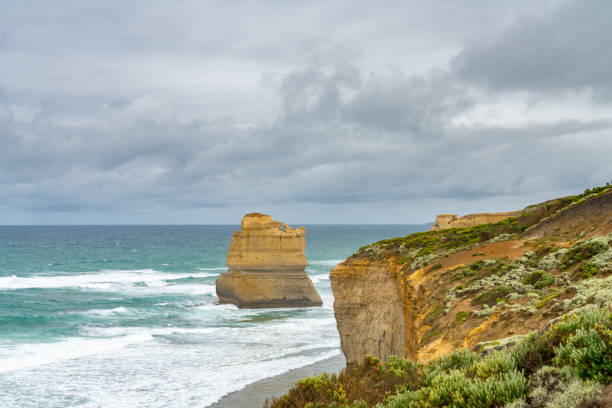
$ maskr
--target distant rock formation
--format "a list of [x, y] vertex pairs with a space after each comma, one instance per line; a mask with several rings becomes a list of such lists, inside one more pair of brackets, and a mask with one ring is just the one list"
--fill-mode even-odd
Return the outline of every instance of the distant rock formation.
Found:
[[439, 214], [436, 218], [435, 224], [431, 228], [432, 231], [458, 227], [468, 227], [488, 223], [494, 223], [510, 217], [519, 216], [523, 211], [513, 211], [511, 212], [487, 213], [480, 213], [470, 214], [460, 217], [455, 214]]
[[227, 257], [228, 272], [221, 275], [216, 282], [216, 290], [220, 303], [231, 303], [243, 308], [294, 307], [321, 306], [322, 301], [305, 271], [307, 263], [304, 253], [306, 244], [305, 237], [306, 230], [302, 227], [293, 229], [284, 223], [272, 220], [270, 216], [258, 213], [251, 213], [243, 217], [240, 230], [235, 232], [232, 238]]

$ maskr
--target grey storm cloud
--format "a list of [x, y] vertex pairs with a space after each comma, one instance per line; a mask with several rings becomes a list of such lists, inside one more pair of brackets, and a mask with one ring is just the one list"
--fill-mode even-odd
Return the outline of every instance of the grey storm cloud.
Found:
[[491, 33], [491, 38], [485, 41], [477, 42], [461, 51], [452, 61], [452, 69], [458, 76], [493, 87], [511, 89], [522, 88], [528, 90], [555, 90], [560, 91], [573, 88], [588, 88], [597, 93], [612, 95], [612, 49], [609, 45], [612, 35], [610, 20], [612, 13], [612, 3], [599, 0], [586, 0], [570, 3], [544, 15], [526, 16], [511, 23], [499, 33]]
[[[0, 223], [29, 222], [39, 214], [52, 214], [44, 222], [64, 221], [83, 212], [92, 223], [126, 219], [121, 214], [147, 213], [135, 222], [171, 222], [177, 219], [198, 222], [235, 222], [245, 209], [282, 208], [289, 217], [304, 222], [361, 222], [424, 222], [434, 218], [434, 212], [524, 205], [545, 194], [563, 193], [612, 179], [612, 116], [608, 100], [597, 93], [609, 86], [611, 28], [605, 24], [607, 2], [522, 2], [495, 6], [488, 2], [390, 2], [388, 7], [375, 7], [368, 2], [183, 2], [178, 7], [165, 2], [60, 2], [51, 6], [44, 2], [1, 5], [7, 12], [0, 23], [0, 161]], [[558, 98], [564, 92], [573, 106]], [[345, 217], [343, 208], [358, 208]], [[198, 210], [208, 215], [190, 218]]]

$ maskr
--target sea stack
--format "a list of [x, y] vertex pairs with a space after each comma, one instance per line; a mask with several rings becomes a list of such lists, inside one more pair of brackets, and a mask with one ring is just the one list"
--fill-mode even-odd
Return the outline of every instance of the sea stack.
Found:
[[267, 214], [251, 213], [243, 217], [240, 230], [234, 233], [227, 255], [228, 272], [221, 275], [216, 282], [216, 291], [220, 303], [230, 303], [242, 308], [305, 307], [322, 305], [321, 299], [305, 270], [307, 262], [304, 252], [306, 244], [305, 238], [306, 230], [302, 227], [294, 229], [281, 222], [273, 220]]

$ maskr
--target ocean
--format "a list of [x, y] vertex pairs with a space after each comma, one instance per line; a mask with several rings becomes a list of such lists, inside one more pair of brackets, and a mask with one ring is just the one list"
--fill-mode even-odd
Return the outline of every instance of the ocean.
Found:
[[287, 309], [239, 309], [232, 305], [217, 305], [215, 279], [226, 270], [225, 258], [232, 234], [239, 226], [0, 226], [0, 407], [205, 407], [225, 395], [258, 380], [340, 354], [339, 339], [333, 313], [333, 300], [328, 271], [361, 246], [379, 240], [425, 230], [427, 225], [306, 225], [308, 272], [324, 302], [323, 307]]

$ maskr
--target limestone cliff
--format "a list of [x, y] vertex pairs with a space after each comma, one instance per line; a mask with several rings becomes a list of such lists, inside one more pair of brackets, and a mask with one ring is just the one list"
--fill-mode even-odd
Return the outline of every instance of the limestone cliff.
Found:
[[469, 227], [487, 223], [495, 223], [511, 217], [515, 217], [520, 215], [522, 211], [515, 211], [511, 212], [483, 213], [470, 214], [460, 217], [454, 214], [439, 214], [436, 218], [435, 223], [431, 228], [431, 230], [437, 230], [449, 228], [464, 227]]
[[424, 361], [460, 348], [479, 349], [512, 342], [527, 332], [544, 327], [554, 318], [590, 303], [612, 305], [612, 186], [606, 186], [577, 196], [567, 197], [528, 207], [516, 216], [492, 223], [430, 231], [378, 242], [362, 248], [334, 269], [330, 275], [335, 300], [334, 309], [343, 350], [348, 363], [360, 361], [366, 353], [384, 359], [396, 355]]
[[311, 281], [304, 270], [307, 264], [304, 252], [306, 244], [305, 236], [306, 232], [303, 227], [293, 229], [284, 223], [272, 220], [270, 216], [258, 213], [251, 213], [243, 217], [240, 230], [233, 234], [226, 261], [230, 271], [217, 278], [216, 289], [220, 303], [233, 303], [240, 307], [254, 308], [271, 307], [287, 307], [320, 306], [322, 302]]

